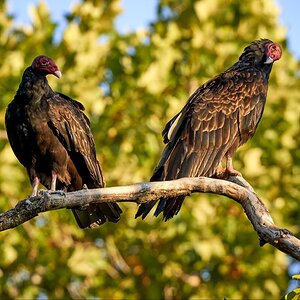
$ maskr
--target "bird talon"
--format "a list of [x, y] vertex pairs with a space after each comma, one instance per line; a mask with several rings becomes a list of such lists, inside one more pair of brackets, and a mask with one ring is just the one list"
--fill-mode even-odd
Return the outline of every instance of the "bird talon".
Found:
[[227, 176], [227, 177], [232, 176], [241, 176], [242, 178], [242, 174], [238, 171], [232, 168], [228, 169], [226, 169], [225, 172]]
[[213, 177], [219, 179], [226, 179], [231, 176], [238, 176], [242, 177], [242, 174], [238, 171], [232, 168], [233, 169], [229, 169], [228, 168], [224, 169], [221, 170], [219, 168], [215, 173]]
[[227, 174], [226, 176], [226, 170], [221, 171], [223, 172], [216, 172], [213, 177], [218, 179], [222, 179], [226, 178]]

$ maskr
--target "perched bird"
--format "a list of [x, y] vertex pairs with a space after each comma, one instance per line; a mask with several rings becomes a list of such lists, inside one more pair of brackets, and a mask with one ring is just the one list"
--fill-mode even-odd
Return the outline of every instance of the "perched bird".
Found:
[[[31, 65], [24, 71], [21, 82], [14, 98], [7, 108], [5, 120], [8, 138], [15, 155], [27, 170], [31, 182], [33, 187], [32, 192], [33, 196], [37, 195], [39, 183], [43, 184], [47, 189], [56, 190], [74, 191], [82, 189], [84, 185], [90, 188], [99, 188], [105, 186], [100, 166], [96, 156], [95, 145], [87, 116], [83, 113], [84, 107], [81, 103], [51, 89], [46, 78], [49, 73], [60, 78], [61, 72], [52, 59], [46, 56], [38, 56], [33, 61]], [[90, 205], [83, 210], [73, 208], [73, 213], [80, 228], [93, 227], [103, 224], [106, 220], [117, 222], [120, 218], [121, 210], [117, 204], [105, 203]]]
[[[273, 62], [281, 58], [282, 51], [279, 45], [267, 39], [255, 40], [246, 47], [236, 63], [225, 71], [199, 87], [191, 96], [181, 111], [168, 122], [162, 133], [166, 145], [160, 161], [150, 181], [158, 181], [171, 180], [186, 177], [225, 177], [229, 175], [238, 175], [239, 173], [233, 168], [232, 161], [233, 156], [238, 148], [253, 136], [263, 113], [268, 89], [268, 81]], [[161, 198], [154, 214], [156, 217], [163, 211], [163, 219], [167, 220], [177, 214], [181, 207], [184, 197], [180, 196], [169, 199]], [[136, 217], [145, 218], [157, 201], [140, 204]], [[221, 164], [225, 161], [225, 169]]]

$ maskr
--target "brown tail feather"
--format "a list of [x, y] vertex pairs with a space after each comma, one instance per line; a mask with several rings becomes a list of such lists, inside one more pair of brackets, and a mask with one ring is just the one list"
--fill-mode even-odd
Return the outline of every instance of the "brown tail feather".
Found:
[[[136, 212], [135, 218], [142, 217], [143, 220], [155, 205], [158, 201], [159, 202], [157, 207], [154, 213], [154, 215], [156, 218], [159, 214], [163, 212], [163, 219], [166, 221], [171, 218], [178, 213], [185, 197], [180, 196], [182, 197], [167, 198], [163, 198], [146, 203], [141, 204], [138, 209], [137, 214]], [[159, 181], [168, 180], [168, 178], [164, 178], [164, 169], [163, 165], [156, 169], [153, 175], [150, 180], [151, 181]]]
[[115, 223], [119, 221], [122, 211], [119, 206], [115, 203], [102, 203], [104, 204], [92, 205], [91, 205], [84, 210], [75, 209], [71, 209], [77, 222], [79, 227], [82, 228], [86, 228], [88, 227], [93, 228], [101, 225], [107, 221], [113, 222]]
[[[135, 216], [135, 218], [142, 217], [143, 220], [159, 200], [155, 200], [146, 203], [142, 203], [138, 208], [138, 210]], [[163, 166], [159, 166], [161, 167], [157, 167], [153, 175], [150, 179], [150, 181], [159, 181], [163, 180], [161, 179], [163, 171]], [[162, 201], [161, 199], [160, 201]]]

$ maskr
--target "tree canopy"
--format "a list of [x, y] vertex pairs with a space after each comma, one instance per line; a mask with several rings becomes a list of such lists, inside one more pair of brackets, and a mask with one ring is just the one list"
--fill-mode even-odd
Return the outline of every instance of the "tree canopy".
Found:
[[[148, 181], [163, 149], [161, 132], [165, 124], [184, 104], [190, 95], [199, 85], [235, 63], [245, 46], [255, 39], [268, 38], [281, 44], [284, 57], [274, 65], [269, 84], [269, 92], [263, 118], [253, 139], [240, 149], [235, 158], [235, 166], [252, 185], [267, 205], [277, 225], [291, 229], [295, 235], [299, 234], [300, 164], [300, 126], [299, 63], [286, 48], [286, 30], [278, 21], [279, 11], [274, 0], [257, 0], [248, 2], [212, 0], [162, 0], [158, 3], [156, 20], [145, 29], [121, 34], [115, 29], [115, 19], [122, 12], [121, 1], [86, 0], [76, 4], [65, 17], [67, 24], [60, 41], [54, 39], [57, 27], [45, 2], [41, 2], [31, 10], [32, 24], [25, 27], [17, 27], [14, 17], [8, 14], [7, 1], [0, 2], [0, 52], [2, 59], [0, 72], [0, 210], [5, 211], [30, 194], [31, 188], [26, 172], [14, 156], [5, 136], [4, 116], [6, 107], [15, 94], [23, 71], [37, 55], [44, 54], [53, 58], [63, 73], [61, 80], [49, 77], [52, 88], [83, 102], [90, 119], [96, 145], [98, 158], [102, 166], [107, 186], [113, 186]], [[67, 298], [115, 298], [159, 299], [164, 298], [278, 298], [284, 294], [288, 286], [288, 256], [268, 245], [260, 249], [257, 237], [240, 207], [230, 199], [214, 195], [198, 194], [187, 198], [179, 214], [167, 223], [150, 216], [143, 221], [134, 219], [137, 206], [129, 203], [121, 204], [124, 212], [118, 224], [106, 224], [95, 230], [79, 230], [69, 210], [52, 211], [9, 231], [1, 232], [0, 247], [0, 293], [3, 298]]]

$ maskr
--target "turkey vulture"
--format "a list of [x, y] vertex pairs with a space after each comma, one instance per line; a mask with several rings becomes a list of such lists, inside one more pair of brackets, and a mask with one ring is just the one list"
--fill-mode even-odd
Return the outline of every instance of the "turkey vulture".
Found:
[[[87, 116], [83, 113], [84, 107], [81, 103], [51, 89], [45, 75], [52, 74], [60, 79], [61, 73], [52, 59], [46, 56], [38, 56], [33, 61], [31, 65], [24, 71], [21, 82], [14, 98], [7, 108], [5, 120], [8, 138], [15, 155], [27, 170], [31, 182], [33, 187], [32, 192], [33, 197], [37, 194], [39, 182], [44, 185], [47, 189], [56, 190], [74, 191], [82, 189], [85, 185], [89, 188], [99, 188], [105, 186], [100, 166], [97, 160], [94, 141]], [[121, 210], [117, 204], [104, 203], [90, 205], [83, 210], [73, 208], [73, 213], [80, 228], [93, 227], [103, 224], [106, 220], [117, 222], [120, 218]]]
[[[233, 168], [232, 161], [233, 156], [239, 146], [243, 144], [254, 135], [259, 122], [262, 116], [266, 100], [269, 76], [272, 68], [273, 62], [280, 59], [282, 52], [280, 46], [267, 39], [255, 40], [246, 47], [236, 63], [225, 71], [199, 87], [191, 96], [181, 111], [168, 122], [162, 133], [166, 145], [160, 161], [150, 181], [160, 181], [176, 179], [184, 177], [197, 177], [201, 176], [212, 177], [225, 177], [229, 175], [238, 175], [239, 173]], [[161, 198], [154, 214], [156, 217], [162, 212], [165, 221], [177, 214], [181, 207], [184, 197], [180, 196], [169, 199]], [[157, 201], [153, 201], [140, 205], [136, 215], [145, 218]], [[221, 167], [224, 160], [226, 167]]]

